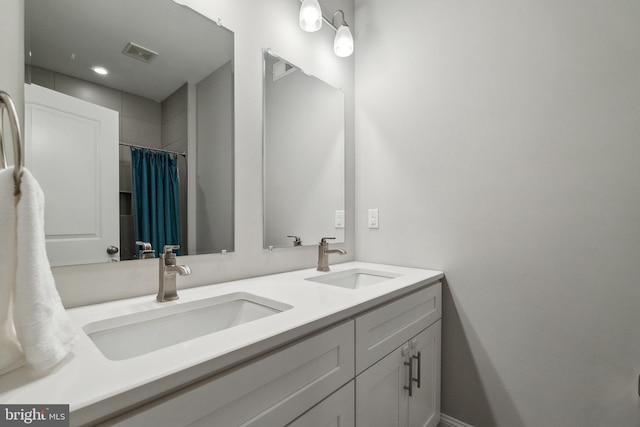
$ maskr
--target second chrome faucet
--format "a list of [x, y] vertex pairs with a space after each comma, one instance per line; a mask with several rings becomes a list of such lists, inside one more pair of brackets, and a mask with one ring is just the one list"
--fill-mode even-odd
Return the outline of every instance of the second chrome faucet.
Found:
[[162, 302], [174, 300], [178, 299], [178, 296], [176, 286], [176, 274], [183, 276], [191, 274], [191, 268], [185, 265], [177, 265], [176, 254], [172, 251], [179, 249], [180, 245], [166, 245], [159, 259], [159, 289], [156, 300]]
[[328, 259], [328, 255], [335, 253], [342, 255], [348, 253], [342, 249], [329, 249], [329, 245], [327, 240], [332, 240], [336, 237], [323, 237], [319, 243], [318, 254], [318, 262], [317, 271], [325, 272], [330, 271]]

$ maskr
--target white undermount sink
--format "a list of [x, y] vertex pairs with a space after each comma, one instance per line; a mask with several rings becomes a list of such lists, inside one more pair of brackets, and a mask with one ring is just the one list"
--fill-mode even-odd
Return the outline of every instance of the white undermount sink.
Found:
[[178, 304], [171, 305], [88, 323], [82, 327], [101, 352], [110, 360], [122, 360], [141, 355], [173, 345], [259, 319], [290, 309], [290, 305], [248, 293], [238, 292], [216, 297]]
[[383, 271], [358, 268], [332, 273], [306, 278], [305, 280], [351, 289], [356, 289], [376, 284], [385, 281], [393, 279], [401, 276], [401, 274]]

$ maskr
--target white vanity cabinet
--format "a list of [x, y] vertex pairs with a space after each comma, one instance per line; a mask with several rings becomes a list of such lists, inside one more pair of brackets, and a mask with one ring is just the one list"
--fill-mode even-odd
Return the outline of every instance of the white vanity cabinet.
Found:
[[390, 301], [381, 303], [366, 311], [352, 313], [339, 324], [253, 359], [105, 422], [102, 426], [159, 427], [197, 426], [310, 427], [324, 426], [347, 427], [435, 427], [439, 421], [440, 391], [441, 283], [437, 282]]
[[[102, 425], [139, 427], [218, 426], [285, 426], [353, 378], [354, 368], [354, 349], [353, 322], [349, 321], [337, 326], [226, 372], [180, 391], [124, 415]], [[325, 412], [333, 409], [327, 403]]]
[[436, 427], [440, 418], [440, 370], [441, 316], [441, 285], [438, 283], [355, 318], [356, 333], [356, 427]]

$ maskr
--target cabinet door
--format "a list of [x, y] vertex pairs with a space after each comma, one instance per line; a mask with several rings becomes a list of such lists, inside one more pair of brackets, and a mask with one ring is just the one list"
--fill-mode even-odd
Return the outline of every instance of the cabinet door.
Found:
[[404, 362], [408, 360], [409, 346], [405, 345], [397, 349], [356, 377], [356, 427], [403, 427], [407, 425], [408, 399], [408, 392], [404, 387], [408, 385], [408, 367]]
[[288, 427], [355, 427], [355, 404], [354, 399], [355, 389], [353, 380], [337, 391], [289, 425]]
[[420, 388], [415, 380], [413, 384], [413, 396], [408, 399], [409, 415], [409, 427], [434, 427], [438, 425], [440, 418], [440, 352], [441, 330], [441, 320], [424, 330], [409, 342], [412, 358], [414, 378], [420, 378]]

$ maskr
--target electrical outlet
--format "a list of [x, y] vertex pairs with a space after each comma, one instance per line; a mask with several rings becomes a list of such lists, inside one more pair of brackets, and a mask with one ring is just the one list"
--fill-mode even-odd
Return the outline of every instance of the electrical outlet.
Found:
[[344, 229], [345, 227], [345, 211], [343, 210], [336, 210], [335, 213], [335, 219], [334, 224], [336, 229]]
[[368, 212], [368, 228], [371, 229], [378, 229], [379, 227], [379, 214], [378, 209], [369, 209]]

